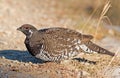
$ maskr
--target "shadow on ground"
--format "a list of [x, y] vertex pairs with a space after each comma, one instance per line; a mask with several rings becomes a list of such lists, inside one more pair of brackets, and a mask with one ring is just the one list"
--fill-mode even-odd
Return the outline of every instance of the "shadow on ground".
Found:
[[[0, 57], [4, 56], [6, 59], [14, 60], [18, 60], [20, 62], [26, 62], [39, 63], [44, 63], [46, 62], [36, 58], [30, 54], [28, 54], [30, 53], [26, 51], [14, 50], [0, 50]], [[91, 64], [96, 64], [96, 62], [88, 60], [84, 58], [75, 58], [72, 60], [78, 60], [80, 62], [87, 62]]]
[[42, 63], [45, 62], [41, 60], [36, 58], [33, 56], [29, 54], [30, 53], [26, 51], [14, 50], [0, 50], [0, 57], [4, 56], [6, 59], [15, 60], [17, 60], [21, 62], [27, 62], [38, 63]]

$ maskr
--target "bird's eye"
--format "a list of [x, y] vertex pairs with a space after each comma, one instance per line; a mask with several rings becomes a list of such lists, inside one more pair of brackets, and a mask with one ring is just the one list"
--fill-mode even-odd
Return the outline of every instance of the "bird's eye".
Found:
[[25, 29], [29, 29], [29, 27], [25, 27]]

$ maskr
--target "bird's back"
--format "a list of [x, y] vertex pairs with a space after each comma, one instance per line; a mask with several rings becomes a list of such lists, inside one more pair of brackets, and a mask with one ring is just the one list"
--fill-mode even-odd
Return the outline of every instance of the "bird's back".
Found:
[[96, 46], [98, 47], [94, 50], [94, 47], [92, 48], [89, 46], [94, 44], [90, 41], [93, 37], [90, 35], [85, 35], [73, 30], [65, 28], [61, 28], [55, 27], [57, 28], [52, 28], [42, 29], [35, 32], [33, 34], [30, 39], [26, 40], [25, 42], [29, 41], [27, 45], [29, 46], [26, 46], [28, 50], [30, 53], [38, 58], [42, 59], [46, 61], [55, 61], [67, 59], [71, 58], [77, 55], [81, 52], [86, 52], [90, 53], [91, 52], [96, 51], [96, 49], [98, 49], [102, 51], [100, 47]]

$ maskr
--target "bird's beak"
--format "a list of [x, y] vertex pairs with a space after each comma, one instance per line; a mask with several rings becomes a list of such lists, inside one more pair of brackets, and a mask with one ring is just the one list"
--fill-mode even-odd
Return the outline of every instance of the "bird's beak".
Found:
[[18, 31], [22, 31], [21, 30], [20, 26], [19, 28], [17, 28]]

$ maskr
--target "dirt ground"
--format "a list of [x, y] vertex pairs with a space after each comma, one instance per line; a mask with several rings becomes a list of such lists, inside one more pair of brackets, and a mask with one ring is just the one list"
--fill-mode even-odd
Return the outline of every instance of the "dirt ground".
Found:
[[[117, 52], [118, 50], [118, 54], [114, 57], [111, 57], [107, 55], [96, 54], [88, 54], [80, 53], [82, 54], [78, 57], [81, 57], [81, 59], [73, 60], [67, 61], [69, 62], [64, 62], [60, 64], [51, 62], [44, 63], [44, 62], [40, 60], [35, 58], [28, 53], [25, 47], [24, 42], [25, 36], [20, 32], [16, 30], [19, 27], [23, 24], [29, 23], [30, 24], [35, 25], [38, 29], [48, 27], [57, 27], [57, 26], [61, 27], [65, 27], [73, 29], [77, 28], [75, 27], [74, 27], [78, 22], [74, 19], [67, 15], [67, 12], [63, 10], [64, 7], [60, 4], [58, 0], [36, 0], [38, 1], [30, 0], [0, 0], [0, 51], [0, 78], [116, 78], [120, 77], [120, 50], [120, 41], [118, 37], [108, 35], [101, 39], [102, 40], [97, 41], [97, 44], [113, 52]], [[80, 29], [76, 29], [76, 30], [81, 31]], [[85, 58], [86, 59], [88, 60], [86, 62]], [[76, 19], [78, 19], [76, 15]]]

